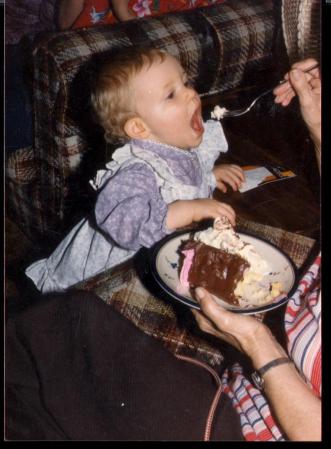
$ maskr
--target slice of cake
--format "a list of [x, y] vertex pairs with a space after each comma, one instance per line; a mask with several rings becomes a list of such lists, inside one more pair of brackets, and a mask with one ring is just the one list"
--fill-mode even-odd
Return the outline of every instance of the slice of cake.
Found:
[[210, 293], [232, 305], [243, 307], [261, 305], [268, 303], [281, 294], [281, 286], [278, 282], [270, 283], [267, 277], [271, 270], [267, 261], [262, 258], [251, 244], [244, 242], [234, 230], [226, 217], [215, 219], [214, 226], [202, 231], [194, 233], [192, 238], [184, 242], [180, 249], [181, 258], [180, 269], [180, 283], [187, 288], [193, 288], [201, 286], [207, 289]]

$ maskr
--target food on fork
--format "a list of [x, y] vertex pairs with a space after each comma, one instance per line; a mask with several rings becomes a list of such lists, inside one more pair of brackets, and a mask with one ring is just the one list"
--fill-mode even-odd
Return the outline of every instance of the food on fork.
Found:
[[217, 105], [216, 105], [211, 113], [211, 118], [218, 120], [222, 119], [224, 116], [227, 110], [225, 107], [221, 107]]
[[213, 226], [203, 231], [195, 232], [191, 238], [183, 243], [180, 249], [180, 282], [183, 287], [190, 288], [201, 286], [205, 288], [217, 297], [232, 305], [242, 307], [261, 306], [270, 302], [280, 295], [282, 286], [279, 282], [270, 282], [267, 277], [271, 270], [269, 263], [260, 256], [252, 244], [243, 241], [235, 231], [226, 217], [216, 218]]

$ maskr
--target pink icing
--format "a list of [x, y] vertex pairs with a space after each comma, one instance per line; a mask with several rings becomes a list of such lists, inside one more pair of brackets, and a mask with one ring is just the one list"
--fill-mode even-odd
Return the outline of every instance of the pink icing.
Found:
[[189, 249], [191, 250], [185, 250], [181, 252], [184, 254], [184, 258], [181, 271], [180, 274], [180, 283], [185, 287], [189, 288], [188, 276], [190, 269], [191, 268], [194, 255], [194, 249]]

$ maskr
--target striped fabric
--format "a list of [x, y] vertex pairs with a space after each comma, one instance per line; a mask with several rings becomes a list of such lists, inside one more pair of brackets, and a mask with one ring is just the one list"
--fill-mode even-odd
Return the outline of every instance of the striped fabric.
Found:
[[[298, 369], [304, 376], [308, 385], [317, 396], [321, 397], [321, 300], [319, 284], [321, 256], [318, 257], [301, 280], [295, 293], [288, 303], [285, 316], [285, 328], [288, 339], [288, 352]], [[237, 364], [226, 370], [222, 378], [223, 390], [231, 398], [233, 405], [239, 414], [241, 422], [243, 434], [247, 441], [282, 441], [284, 438], [272, 415], [267, 401], [260, 391], [253, 386], [244, 376], [242, 367]]]
[[285, 328], [288, 339], [288, 351], [291, 357], [298, 369], [303, 375], [306, 381], [317, 396], [321, 397], [321, 294], [319, 282], [320, 280], [320, 270], [321, 256], [319, 255], [315, 262], [310, 268], [300, 283], [299, 287], [289, 302], [286, 312], [285, 319]]
[[[30, 205], [30, 210], [21, 207], [10, 198], [15, 189], [15, 182], [20, 185], [20, 178], [10, 178], [12, 188], [8, 192], [15, 220], [24, 223], [28, 215], [40, 214], [32, 220], [36, 227], [33, 236], [26, 230], [30, 238], [37, 235], [48, 236], [57, 233], [60, 238], [82, 196], [87, 194], [89, 187], [88, 181], [93, 174], [105, 162], [105, 143], [87, 114], [86, 66], [93, 57], [107, 54], [110, 58], [113, 51], [132, 45], [151, 46], [164, 49], [180, 59], [200, 94], [205, 95], [227, 91], [238, 86], [251, 75], [270, 70], [274, 40], [275, 22], [273, 0], [229, 0], [224, 3], [182, 12], [165, 14], [161, 16], [120, 23], [57, 33], [50, 33], [42, 37], [36, 45], [33, 55], [34, 75], [34, 152], [35, 168], [29, 189], [26, 184], [21, 191], [23, 204]], [[22, 169], [16, 163], [16, 175], [27, 180], [24, 171], [26, 159], [21, 153]], [[31, 195], [32, 190], [38, 197]]]
[[234, 407], [239, 414], [242, 428], [243, 435], [247, 441], [283, 441], [284, 439], [273, 418], [267, 401], [260, 391], [251, 384], [249, 380], [245, 378], [242, 367], [238, 364], [234, 364], [233, 366], [225, 371], [222, 377], [222, 382], [223, 390], [230, 398]]

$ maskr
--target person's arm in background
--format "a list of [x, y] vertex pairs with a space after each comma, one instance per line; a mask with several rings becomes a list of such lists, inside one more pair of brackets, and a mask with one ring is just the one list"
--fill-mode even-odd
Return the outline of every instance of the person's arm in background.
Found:
[[[263, 376], [265, 383], [264, 391], [274, 412], [279, 424], [290, 440], [301, 441], [321, 441], [321, 401], [312, 391], [292, 364], [283, 364], [274, 367], [267, 371]], [[259, 369], [273, 360], [286, 356], [285, 352], [267, 327], [252, 317], [233, 313], [226, 310], [215, 302], [210, 294], [202, 288], [198, 288], [195, 293], [200, 304], [202, 313], [195, 311], [193, 312], [201, 329], [226, 341], [245, 353], [251, 360], [255, 369]], [[289, 81], [274, 89], [275, 102], [287, 106], [295, 95], [298, 95], [302, 116], [309, 130], [311, 137], [315, 144], [317, 160], [320, 166], [321, 134], [321, 82], [318, 68], [306, 74], [302, 71], [308, 68], [316, 61], [309, 59], [293, 65], [291, 71], [284, 77]]]
[[73, 24], [77, 18], [83, 10], [84, 4], [84, 0], [59, 0], [58, 8], [57, 21], [58, 28], [61, 30], [65, 30], [70, 29]]
[[129, 8], [129, 0], [112, 0], [111, 3], [112, 8], [113, 12], [118, 20], [120, 21], [124, 21], [131, 20], [137, 18], [133, 11]]
[[[290, 440], [299, 441], [321, 441], [321, 401], [309, 388], [292, 363], [275, 366], [264, 374], [264, 392], [279, 424]], [[271, 361], [279, 358], [286, 357], [286, 353], [269, 330], [264, 324], [252, 317], [229, 312], [215, 302], [210, 294], [202, 288], [198, 288], [195, 293], [203, 313], [193, 311], [199, 326], [202, 330], [226, 341], [245, 353], [251, 360], [255, 369], [259, 369]]]
[[275, 102], [287, 106], [296, 94], [298, 97], [302, 116], [306, 124], [314, 144], [319, 168], [321, 163], [321, 85], [320, 72], [318, 68], [312, 70], [304, 73], [303, 70], [307, 69], [317, 61], [311, 58], [292, 65], [290, 72], [286, 74], [285, 79], [289, 81], [278, 87], [274, 90], [275, 98]]

